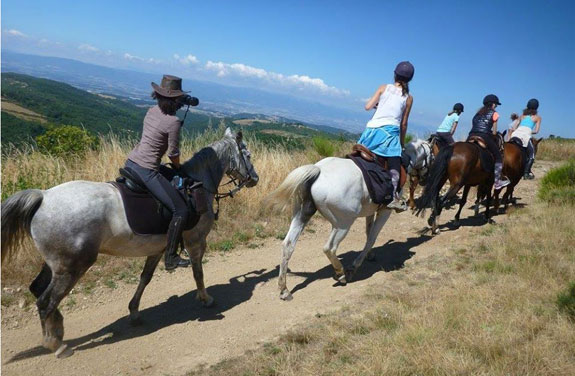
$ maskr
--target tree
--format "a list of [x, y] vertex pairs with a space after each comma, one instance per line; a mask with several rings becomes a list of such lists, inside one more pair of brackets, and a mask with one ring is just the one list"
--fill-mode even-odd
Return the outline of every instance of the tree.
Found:
[[51, 127], [46, 133], [37, 137], [36, 141], [40, 150], [45, 153], [57, 156], [71, 156], [84, 154], [87, 150], [97, 148], [98, 144], [98, 139], [86, 130], [80, 127], [67, 125], [65, 126]]

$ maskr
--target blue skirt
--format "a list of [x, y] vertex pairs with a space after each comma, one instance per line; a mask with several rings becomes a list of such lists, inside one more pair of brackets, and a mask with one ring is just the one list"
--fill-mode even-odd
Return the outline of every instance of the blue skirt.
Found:
[[365, 146], [375, 154], [385, 157], [401, 157], [402, 153], [402, 149], [400, 141], [400, 126], [389, 125], [376, 128], [366, 128], [359, 139], [358, 143]]

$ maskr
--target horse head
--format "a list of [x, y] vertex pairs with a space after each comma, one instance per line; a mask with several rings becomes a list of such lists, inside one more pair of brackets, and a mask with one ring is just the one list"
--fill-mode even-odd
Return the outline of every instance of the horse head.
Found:
[[533, 145], [534, 151], [534, 155], [536, 155], [538, 150], [538, 144], [544, 139], [542, 138], [537, 139], [533, 137], [532, 136], [531, 141]]
[[407, 172], [412, 175], [417, 175], [422, 180], [426, 179], [432, 160], [431, 146], [428, 141], [417, 139], [406, 145], [402, 158], [406, 162], [408, 162]]
[[225, 166], [225, 171], [227, 175], [239, 182], [239, 185], [244, 185], [247, 187], [253, 187], [258, 183], [259, 177], [251, 161], [251, 154], [243, 141], [243, 135], [241, 130], [236, 133], [229, 128], [227, 128], [224, 135], [224, 140], [227, 140], [226, 145], [228, 145], [228, 166]]

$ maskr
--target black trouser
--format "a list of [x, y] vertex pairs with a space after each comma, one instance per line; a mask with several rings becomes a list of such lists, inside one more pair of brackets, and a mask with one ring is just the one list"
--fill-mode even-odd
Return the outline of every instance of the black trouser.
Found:
[[436, 132], [437, 136], [446, 143], [448, 144], [446, 145], [451, 145], [455, 142], [450, 132]]
[[468, 137], [474, 136], [478, 136], [481, 137], [484, 141], [486, 145], [488, 150], [490, 151], [493, 156], [495, 160], [495, 163], [502, 163], [502, 156], [498, 146], [492, 134], [484, 133], [478, 133], [472, 132], [471, 134], [470, 132]]
[[378, 155], [379, 160], [387, 161], [387, 170], [389, 171], [392, 178], [392, 183], [395, 192], [399, 192], [400, 187], [399, 186], [400, 177], [401, 171], [401, 157], [386, 157]]
[[180, 217], [185, 221], [187, 221], [189, 211], [186, 203], [177, 190], [171, 185], [169, 181], [156, 170], [145, 168], [128, 159], [126, 162], [126, 167], [132, 169], [144, 183], [146, 187], [159, 201], [172, 211], [174, 217]]

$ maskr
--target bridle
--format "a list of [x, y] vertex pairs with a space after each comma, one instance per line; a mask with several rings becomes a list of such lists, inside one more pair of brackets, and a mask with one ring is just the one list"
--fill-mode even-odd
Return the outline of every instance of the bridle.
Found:
[[225, 186], [230, 184], [234, 184], [234, 188], [225, 193], [221, 193], [218, 191], [214, 192], [208, 191], [209, 193], [213, 194], [216, 202], [217, 208], [214, 213], [215, 217], [215, 220], [218, 220], [219, 212], [219, 201], [224, 198], [230, 197], [233, 198], [235, 194], [243, 188], [252, 178], [249, 168], [241, 148], [240, 141], [236, 139], [235, 143], [240, 157], [240, 164], [236, 167], [230, 169], [232, 172], [235, 171], [240, 175], [239, 170], [242, 164], [247, 172], [247, 176], [243, 179], [237, 178], [229, 174], [227, 174], [230, 180], [220, 186]]
[[418, 171], [417, 172], [418, 177], [425, 181], [423, 177], [428, 173], [430, 165], [433, 163], [433, 159], [434, 157], [432, 152], [432, 148], [429, 142], [423, 141], [418, 148], [422, 148], [424, 157], [422, 163], [422, 167], [417, 167], [417, 165], [414, 165], [412, 170]]

